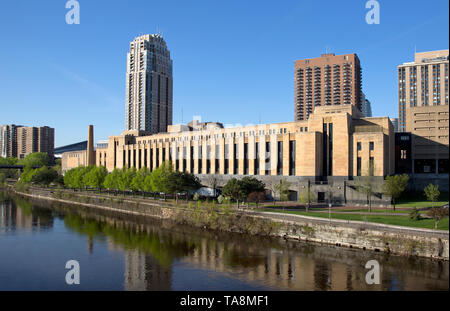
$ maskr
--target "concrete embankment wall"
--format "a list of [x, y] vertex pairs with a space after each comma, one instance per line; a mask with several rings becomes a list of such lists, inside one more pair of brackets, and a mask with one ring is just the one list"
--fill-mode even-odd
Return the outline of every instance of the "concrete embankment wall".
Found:
[[156, 217], [207, 229], [258, 235], [282, 237], [288, 239], [331, 244], [344, 247], [356, 248], [409, 256], [418, 256], [445, 260], [449, 260], [449, 236], [447, 231], [409, 228], [361, 222], [336, 220], [329, 221], [325, 219], [295, 215], [255, 212], [235, 211], [219, 205], [208, 208], [180, 207], [163, 201], [135, 199], [103, 196], [87, 193], [63, 191], [34, 188], [30, 189], [26, 192], [18, 192], [10, 188], [14, 192], [20, 195], [36, 199], [50, 200], [70, 204], [76, 204], [95, 209], [107, 210], [120, 213]]

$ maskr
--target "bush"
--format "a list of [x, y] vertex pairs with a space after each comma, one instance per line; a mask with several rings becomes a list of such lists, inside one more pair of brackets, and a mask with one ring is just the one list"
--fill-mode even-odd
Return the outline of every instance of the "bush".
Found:
[[418, 209], [415, 207], [410, 211], [409, 216], [409, 218], [416, 221], [421, 219], [420, 213]]
[[2, 185], [6, 183], [6, 177], [4, 173], [0, 172], [0, 185]]
[[195, 193], [193, 197], [194, 202], [195, 201], [198, 201], [200, 197], [198, 193]]
[[224, 202], [224, 196], [223, 195], [219, 195], [217, 199], [217, 201], [220, 205], [221, 204]]

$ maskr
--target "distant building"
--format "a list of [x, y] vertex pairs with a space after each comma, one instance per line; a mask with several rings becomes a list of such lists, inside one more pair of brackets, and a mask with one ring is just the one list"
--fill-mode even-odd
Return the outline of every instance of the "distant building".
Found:
[[[63, 174], [69, 170], [80, 166], [84, 166], [95, 165], [96, 161], [95, 156], [94, 144], [93, 146], [94, 137], [93, 126], [89, 124], [88, 131], [88, 139], [86, 144], [83, 143], [73, 144], [71, 148], [66, 148], [70, 151], [63, 152], [61, 158], [61, 169]], [[77, 148], [79, 150], [73, 150]]]
[[449, 50], [441, 50], [428, 52], [416, 53], [414, 62], [405, 63], [398, 66], [399, 106], [399, 132], [411, 132], [411, 147], [412, 173], [425, 175], [446, 174], [448, 185], [449, 161]]
[[295, 60], [295, 120], [299, 121], [308, 119], [310, 115], [314, 112], [314, 108], [318, 106], [352, 105], [361, 110], [361, 96], [362, 90], [360, 61], [356, 54], [337, 55], [329, 53], [317, 58], [300, 60]]
[[17, 157], [17, 128], [22, 126], [20, 125], [16, 125], [12, 124], [10, 125], [2, 125], [0, 128], [0, 156], [4, 158], [11, 157]]
[[87, 141], [84, 141], [56, 148], [55, 149], [55, 158], [61, 158], [63, 153], [75, 151], [86, 150], [87, 148]]
[[362, 93], [361, 106], [361, 111], [364, 117], [370, 117], [374, 116], [372, 114], [371, 102], [365, 97], [364, 93]]
[[130, 43], [130, 48], [127, 54], [126, 91], [125, 120], [126, 126], [126, 130], [137, 130], [151, 133], [166, 132], [168, 126], [172, 124], [173, 108], [173, 92], [172, 61], [170, 57], [170, 53], [164, 40], [160, 35], [156, 34], [139, 36]]
[[400, 132], [399, 131], [398, 123], [399, 124], [398, 118], [390, 118], [391, 121], [394, 127], [394, 131], [396, 132]]
[[47, 126], [41, 127], [30, 127], [14, 125], [4, 125], [0, 127], [0, 137], [1, 157], [16, 157], [20, 159], [25, 158], [28, 154], [38, 152], [47, 153], [51, 159], [53, 159], [54, 153], [54, 129]]

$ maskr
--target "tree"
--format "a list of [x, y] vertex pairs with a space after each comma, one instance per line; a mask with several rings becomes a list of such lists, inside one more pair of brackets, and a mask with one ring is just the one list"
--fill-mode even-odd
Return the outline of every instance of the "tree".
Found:
[[249, 194], [247, 199], [249, 202], [253, 202], [256, 203], [256, 207], [258, 208], [258, 204], [263, 202], [266, 200], [266, 196], [265, 192], [256, 192], [256, 191]]
[[103, 186], [104, 181], [108, 173], [105, 167], [104, 166], [100, 166], [98, 167], [94, 167], [88, 172], [83, 176], [83, 180], [84, 184], [93, 188], [97, 188], [101, 189]]
[[432, 207], [428, 212], [427, 214], [434, 219], [435, 225], [435, 229], [438, 229], [438, 225], [441, 219], [445, 217], [449, 216], [449, 212], [448, 208], [440, 207]]
[[300, 202], [304, 204], [306, 204], [306, 210], [308, 213], [309, 209], [310, 203], [315, 200], [314, 194], [311, 192], [309, 188], [304, 188], [300, 194]]
[[406, 188], [408, 184], [409, 178], [409, 176], [405, 174], [401, 175], [399, 175], [387, 176], [382, 186], [382, 190], [384, 194], [391, 196], [391, 200], [393, 204], [393, 208], [395, 212], [395, 200], [403, 193]]
[[437, 201], [440, 195], [439, 186], [437, 185], [430, 184], [424, 188], [424, 192], [427, 198], [427, 200], [432, 202], [432, 207], [434, 207], [434, 202]]
[[131, 183], [131, 189], [137, 191], [146, 191], [145, 182], [146, 177], [150, 174], [150, 171], [146, 168], [145, 167], [138, 170]]
[[170, 172], [166, 177], [166, 181], [165, 181], [167, 192], [172, 194], [180, 192], [187, 192], [190, 190], [195, 190], [199, 189], [201, 185], [199, 179], [194, 175], [189, 173], [176, 171], [174, 172]]
[[169, 174], [173, 172], [173, 167], [171, 162], [166, 162], [152, 172], [150, 176], [150, 184], [153, 191], [158, 192], [169, 193], [170, 189], [168, 187], [168, 178]]
[[6, 180], [6, 175], [2, 172], [0, 172], [0, 185], [1, 185], [5, 184]]
[[118, 169], [114, 169], [113, 171], [106, 176], [104, 182], [103, 181], [103, 186], [108, 189], [118, 189], [118, 178], [120, 174], [120, 170]]
[[265, 184], [261, 181], [253, 177], [247, 176], [238, 181], [240, 182], [244, 197], [248, 197], [251, 193], [256, 192], [264, 192], [265, 190]]
[[206, 180], [206, 185], [211, 188], [212, 188], [214, 192], [214, 196], [218, 195], [216, 193], [216, 192], [218, 180], [216, 176], [214, 175], [208, 175], [208, 176]]
[[133, 167], [129, 169], [125, 168], [122, 169], [117, 177], [117, 185], [120, 190], [123, 191], [131, 189], [131, 185], [132, 181], [136, 174], [136, 169]]
[[225, 185], [222, 190], [224, 195], [233, 199], [237, 201], [237, 206], [239, 209], [239, 204], [242, 199], [244, 196], [244, 192], [242, 188], [242, 184], [235, 178], [231, 178]]
[[24, 183], [30, 183], [32, 180], [33, 175], [35, 174], [36, 170], [31, 168], [32, 167], [25, 167], [25, 168], [20, 176], [19, 181], [19, 182]]
[[360, 176], [356, 178], [355, 183], [356, 191], [366, 196], [366, 200], [368, 204], [368, 207], [370, 213], [371, 211], [372, 195], [374, 194], [376, 186], [376, 181], [374, 175], [375, 168], [373, 164], [369, 163], [365, 176]]
[[16, 165], [18, 161], [18, 159], [14, 157], [10, 157], [6, 158], [0, 157], [0, 165]]
[[45, 166], [35, 170], [32, 176], [31, 181], [37, 184], [41, 184], [47, 186], [58, 178], [59, 175], [57, 171], [51, 168], [49, 168]]
[[47, 153], [43, 153], [37, 152], [39, 153], [32, 153], [28, 155], [23, 159], [19, 160], [17, 164], [26, 166], [35, 167], [50, 166], [51, 164], [51, 160], [48, 155]]
[[274, 184], [274, 189], [275, 191], [278, 195], [281, 201], [288, 201], [289, 199], [289, 189], [291, 185], [291, 183], [285, 179], [281, 179], [279, 183]]

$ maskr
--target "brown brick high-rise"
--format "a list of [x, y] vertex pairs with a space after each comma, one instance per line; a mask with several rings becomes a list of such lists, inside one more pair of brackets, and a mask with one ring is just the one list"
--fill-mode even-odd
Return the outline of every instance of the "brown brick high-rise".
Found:
[[328, 54], [323, 54], [318, 58], [299, 60], [295, 61], [295, 120], [307, 120], [314, 111], [314, 107], [319, 106], [344, 105], [354, 105], [361, 111], [361, 70], [359, 57], [355, 54], [336, 55], [332, 53]]

